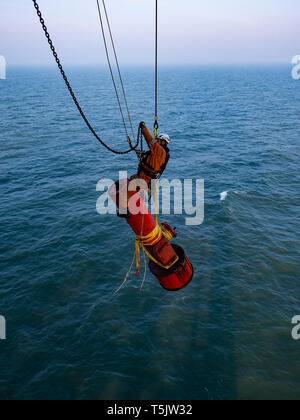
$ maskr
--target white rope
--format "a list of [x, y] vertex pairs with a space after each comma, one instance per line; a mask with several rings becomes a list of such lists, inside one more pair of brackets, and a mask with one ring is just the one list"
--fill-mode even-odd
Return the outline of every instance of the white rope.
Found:
[[134, 262], [136, 258], [136, 252], [135, 250], [132, 262], [128, 272], [127, 273], [122, 284], [121, 285], [115, 292], [114, 295], [116, 295], [125, 285], [131, 273], [134, 263]]

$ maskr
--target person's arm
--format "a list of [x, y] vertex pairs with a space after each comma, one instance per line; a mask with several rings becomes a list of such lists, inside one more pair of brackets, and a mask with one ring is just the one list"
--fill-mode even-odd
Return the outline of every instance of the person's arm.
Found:
[[155, 142], [153, 137], [150, 132], [146, 126], [144, 122], [141, 122], [140, 124], [140, 128], [145, 139], [150, 149], [151, 151]]

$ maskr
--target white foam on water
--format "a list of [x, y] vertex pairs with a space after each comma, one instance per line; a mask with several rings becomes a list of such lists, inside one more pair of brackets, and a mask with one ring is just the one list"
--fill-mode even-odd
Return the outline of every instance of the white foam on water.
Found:
[[246, 191], [234, 191], [235, 196], [236, 195], [240, 195], [244, 196], [248, 194], [248, 192]]
[[225, 191], [221, 193], [220, 196], [221, 201], [225, 201], [228, 195], [228, 191]]

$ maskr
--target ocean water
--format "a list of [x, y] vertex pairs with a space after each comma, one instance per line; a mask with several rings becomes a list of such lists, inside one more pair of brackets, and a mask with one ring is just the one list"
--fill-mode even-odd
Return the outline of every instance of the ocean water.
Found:
[[[300, 342], [292, 339], [292, 318], [300, 313], [300, 286], [299, 192], [300, 82], [292, 79], [289, 67], [253, 67], [234, 67], [164, 68], [160, 70], [160, 128], [172, 136], [172, 156], [165, 177], [170, 178], [201, 178], [205, 180], [205, 219], [203, 225], [191, 228], [185, 225], [184, 215], [169, 215], [162, 219], [177, 227], [179, 244], [184, 247], [195, 268], [195, 280], [185, 289], [176, 293], [165, 292], [149, 272], [143, 290], [133, 271], [125, 287], [114, 297], [114, 292], [122, 282], [134, 254], [134, 236], [125, 222], [111, 215], [101, 216], [96, 212], [97, 182], [102, 178], [117, 179], [119, 169], [135, 173], [137, 163], [134, 155], [119, 157], [106, 152], [90, 134], [80, 118], [56, 68], [9, 68], [7, 80], [0, 80], [0, 272], [1, 276], [0, 315], [5, 316], [7, 324], [7, 340], [0, 342], [0, 399], [300, 399]], [[126, 149], [126, 143], [109, 75], [106, 69], [68, 68], [68, 75], [86, 113], [105, 141], [115, 147]], [[150, 68], [129, 68], [124, 70], [128, 99], [135, 124], [144, 119], [151, 126], [153, 119], [153, 74]]]

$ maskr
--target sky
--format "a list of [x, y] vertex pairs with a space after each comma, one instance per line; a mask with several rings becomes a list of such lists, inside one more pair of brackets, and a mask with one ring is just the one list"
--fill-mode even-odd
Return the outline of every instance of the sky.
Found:
[[[161, 65], [170, 65], [256, 63], [291, 63], [292, 57], [300, 53], [299, 21], [300, 11], [300, 0], [159, 0], [159, 61]], [[38, 0], [39, 4], [55, 46], [65, 65], [105, 65], [106, 60], [100, 28], [96, 0]], [[0, 0], [0, 54], [5, 57], [8, 65], [47, 65], [54, 63], [31, 0]], [[124, 65], [144, 65], [153, 64], [154, 50], [154, 0], [106, 0], [112, 28], [120, 61]]]

